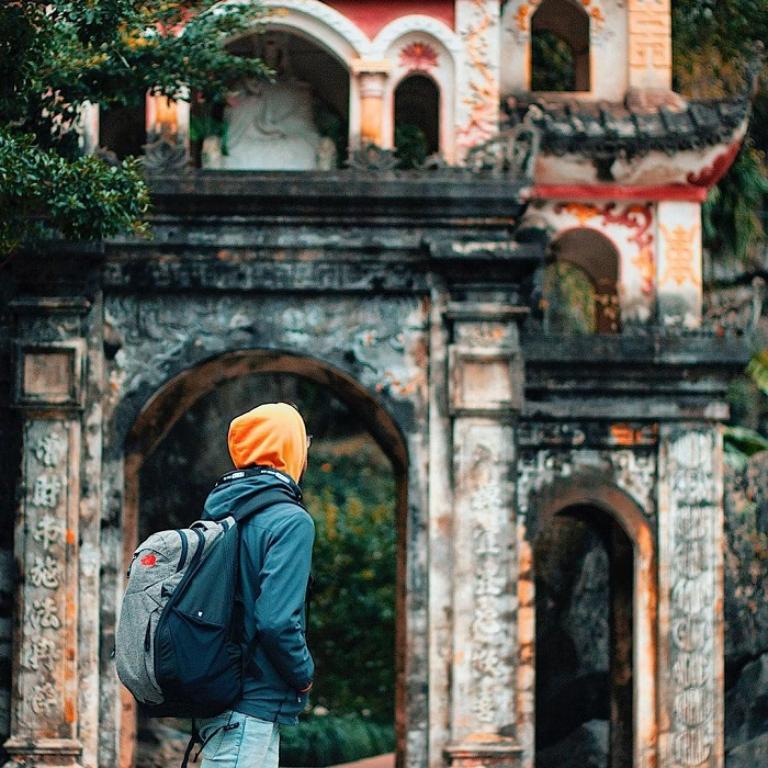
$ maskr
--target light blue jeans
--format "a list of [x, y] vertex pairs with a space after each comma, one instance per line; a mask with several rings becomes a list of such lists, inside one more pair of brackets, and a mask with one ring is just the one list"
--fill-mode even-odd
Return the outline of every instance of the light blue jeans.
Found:
[[201, 768], [278, 768], [279, 754], [279, 727], [277, 723], [262, 720], [234, 711], [227, 711], [218, 716], [197, 721], [197, 726], [203, 743]]

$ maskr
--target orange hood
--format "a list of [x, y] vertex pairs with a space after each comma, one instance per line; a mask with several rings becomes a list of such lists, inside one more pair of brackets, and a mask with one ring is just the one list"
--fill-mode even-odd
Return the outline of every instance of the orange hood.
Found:
[[304, 468], [307, 454], [307, 436], [304, 422], [298, 411], [292, 406], [285, 403], [273, 403], [259, 406], [237, 417], [231, 422], [228, 433], [228, 446], [230, 455], [234, 464], [238, 469], [256, 465], [268, 466], [287, 474], [298, 483]]

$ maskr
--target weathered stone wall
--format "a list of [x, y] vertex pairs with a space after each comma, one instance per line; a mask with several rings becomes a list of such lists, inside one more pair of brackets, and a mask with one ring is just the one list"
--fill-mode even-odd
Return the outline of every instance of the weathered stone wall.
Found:
[[725, 502], [726, 517], [725, 592], [726, 643], [725, 650], [726, 676], [726, 707], [725, 714], [726, 764], [728, 768], [750, 768], [768, 763], [768, 452], [761, 452], [750, 458], [745, 468], [728, 466], [726, 471]]

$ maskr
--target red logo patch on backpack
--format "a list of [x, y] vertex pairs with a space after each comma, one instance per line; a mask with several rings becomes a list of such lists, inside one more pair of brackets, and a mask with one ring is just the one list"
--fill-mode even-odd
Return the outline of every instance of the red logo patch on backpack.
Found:
[[146, 554], [140, 561], [141, 564], [147, 567], [152, 567], [156, 565], [157, 559], [155, 555], [151, 554]]

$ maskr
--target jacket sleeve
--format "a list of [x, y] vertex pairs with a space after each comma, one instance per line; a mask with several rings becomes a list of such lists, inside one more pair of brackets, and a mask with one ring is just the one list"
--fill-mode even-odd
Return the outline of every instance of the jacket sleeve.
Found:
[[311, 567], [312, 550], [314, 539], [314, 522], [303, 510], [301, 514], [290, 515], [273, 534], [266, 551], [259, 581], [259, 594], [255, 602], [255, 626], [260, 645], [275, 668], [288, 685], [297, 690], [303, 690], [313, 681], [314, 664], [306, 643], [304, 625], [304, 608]]

